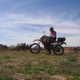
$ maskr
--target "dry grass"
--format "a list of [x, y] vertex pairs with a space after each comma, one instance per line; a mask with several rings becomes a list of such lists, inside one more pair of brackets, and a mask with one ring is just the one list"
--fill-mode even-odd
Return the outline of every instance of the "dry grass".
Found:
[[44, 53], [36, 54], [32, 54], [28, 51], [23, 51], [7, 50], [0, 50], [0, 80], [80, 80], [80, 53], [73, 53], [65, 54], [60, 56], [52, 54], [53, 55], [47, 55]]

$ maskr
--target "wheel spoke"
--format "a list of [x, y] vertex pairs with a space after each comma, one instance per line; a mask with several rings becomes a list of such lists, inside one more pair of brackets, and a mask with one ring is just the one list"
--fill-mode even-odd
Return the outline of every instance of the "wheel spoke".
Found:
[[36, 53], [35, 54], [40, 52], [40, 46], [36, 43], [35, 43], [31, 45], [30, 50], [32, 53]]
[[64, 52], [64, 50], [62, 46], [56, 46], [55, 50], [55, 54], [58, 55], [62, 55]]

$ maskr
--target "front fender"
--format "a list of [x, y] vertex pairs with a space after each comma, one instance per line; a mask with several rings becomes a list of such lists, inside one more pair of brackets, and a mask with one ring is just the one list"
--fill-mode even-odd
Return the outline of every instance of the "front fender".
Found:
[[37, 39], [32, 42], [39, 41], [40, 41], [40, 39]]

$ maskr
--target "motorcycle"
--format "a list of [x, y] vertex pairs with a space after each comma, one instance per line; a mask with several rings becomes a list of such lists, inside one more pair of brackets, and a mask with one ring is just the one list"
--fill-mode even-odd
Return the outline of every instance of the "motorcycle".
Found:
[[40, 45], [41, 42], [43, 44], [45, 49], [47, 49], [49, 53], [52, 51], [53, 51], [55, 55], [62, 55], [64, 52], [64, 47], [61, 45], [65, 44], [66, 45], [65, 41], [65, 37], [61, 37], [57, 38], [57, 40], [53, 42], [50, 42], [50, 37], [45, 35], [44, 35], [39, 39], [37, 39], [32, 42], [34, 42], [38, 41], [38, 43], [35, 43], [31, 44], [30, 48], [30, 52], [34, 54], [36, 54], [40, 53], [40, 52], [42, 48]]

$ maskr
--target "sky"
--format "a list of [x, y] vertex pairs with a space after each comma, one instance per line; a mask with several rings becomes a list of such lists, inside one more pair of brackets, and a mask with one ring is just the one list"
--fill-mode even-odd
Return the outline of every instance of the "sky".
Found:
[[49, 33], [49, 28], [53, 26], [55, 30], [57, 33], [57, 37], [66, 37], [66, 40], [67, 46], [80, 46], [80, 0], [0, 0], [0, 44], [4, 44], [9, 46], [11, 45], [15, 45], [19, 43], [23, 43], [30, 44], [32, 43], [34, 39], [39, 39], [43, 34], [43, 32], [45, 32], [44, 34], [49, 36], [50, 32]]

